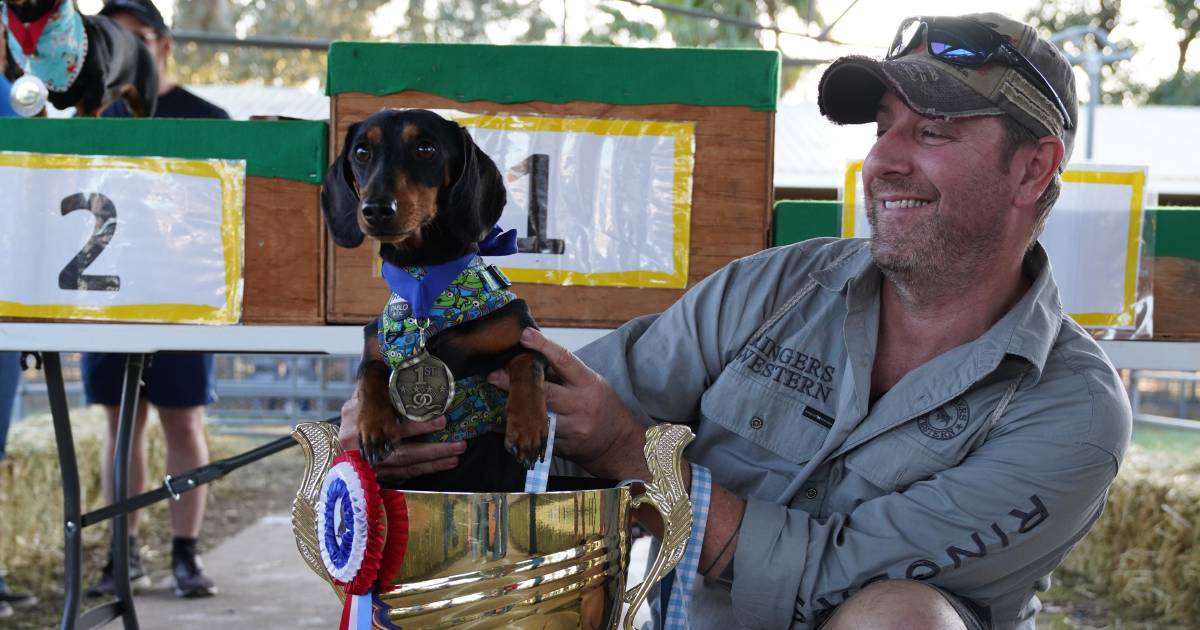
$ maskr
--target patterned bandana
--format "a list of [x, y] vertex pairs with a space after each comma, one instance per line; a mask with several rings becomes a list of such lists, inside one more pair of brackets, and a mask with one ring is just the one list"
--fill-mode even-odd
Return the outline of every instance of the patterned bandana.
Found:
[[[75, 10], [73, 0], [60, 0], [39, 35], [35, 33], [26, 25], [18, 21], [7, 6], [0, 13], [0, 18], [7, 32], [8, 48], [16, 64], [26, 72], [40, 78], [52, 92], [65, 92], [74, 82], [81, 71], [88, 48], [88, 41], [80, 14]], [[21, 42], [23, 38], [31, 41]], [[23, 35], [19, 40], [18, 33]]]
[[[473, 256], [464, 270], [440, 293], [429, 307], [428, 325], [424, 327], [427, 340], [439, 332], [498, 310], [517, 297], [506, 288], [511, 285], [499, 270], [486, 264], [477, 256]], [[443, 442], [463, 440], [500, 428], [503, 424], [506, 393], [488, 383], [483, 375], [456, 380], [454, 396], [446, 413], [447, 422], [445, 430], [427, 436], [426, 440]], [[379, 343], [389, 368], [393, 369], [418, 351], [421, 332], [414, 314], [411, 299], [399, 294], [396, 285], [389, 282], [393, 292], [383, 313], [379, 318]], [[392, 269], [420, 280], [425, 271], [418, 267], [393, 267]]]

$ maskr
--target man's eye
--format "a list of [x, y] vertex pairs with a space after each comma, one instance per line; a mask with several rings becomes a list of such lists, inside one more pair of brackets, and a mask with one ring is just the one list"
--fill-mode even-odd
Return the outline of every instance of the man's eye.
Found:
[[353, 153], [354, 159], [360, 162], [365, 162], [369, 160], [371, 156], [370, 150], [366, 147], [362, 145], [356, 146]]

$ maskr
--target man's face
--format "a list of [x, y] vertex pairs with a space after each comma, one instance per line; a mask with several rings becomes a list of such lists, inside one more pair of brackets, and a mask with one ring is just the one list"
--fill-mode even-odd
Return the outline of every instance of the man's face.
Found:
[[132, 15], [124, 12], [116, 12], [110, 17], [116, 22], [134, 34], [143, 43], [153, 56], [157, 65], [164, 68], [169, 53], [168, 38], [159, 35], [154, 28], [142, 22]]
[[873, 231], [872, 252], [876, 264], [887, 273], [941, 284], [954, 281], [961, 273], [989, 262], [1002, 247], [1008, 222], [1012, 195], [1007, 174], [1009, 165], [1002, 161], [1003, 125], [997, 116], [968, 117], [948, 120], [925, 118], [909, 108], [889, 90], [882, 99], [877, 114], [877, 139], [865, 161], [862, 172], [866, 198], [866, 212]]

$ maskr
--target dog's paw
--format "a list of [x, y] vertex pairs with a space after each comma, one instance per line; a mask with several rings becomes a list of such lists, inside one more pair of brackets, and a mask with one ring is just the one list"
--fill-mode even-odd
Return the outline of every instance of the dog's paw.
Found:
[[399, 443], [399, 436], [397, 430], [397, 422], [388, 410], [374, 413], [364, 407], [360, 416], [358, 428], [359, 450], [366, 461], [372, 466], [379, 464], [390, 454], [395, 445]]
[[544, 460], [548, 437], [548, 419], [544, 416], [539, 420], [515, 421], [510, 415], [507, 423], [505, 441], [506, 450], [527, 470], [533, 468], [537, 462]]
[[359, 444], [359, 451], [368, 464], [373, 467], [379, 464], [390, 454], [393, 449], [393, 442], [389, 439], [378, 440], [360, 437]]

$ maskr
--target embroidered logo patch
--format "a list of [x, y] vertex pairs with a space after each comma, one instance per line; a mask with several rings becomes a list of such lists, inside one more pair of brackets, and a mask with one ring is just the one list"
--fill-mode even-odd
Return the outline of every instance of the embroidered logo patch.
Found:
[[950, 440], [961, 434], [968, 425], [970, 417], [969, 406], [963, 398], [959, 397], [947, 403], [920, 417], [917, 423], [921, 432], [928, 437], [939, 440]]

